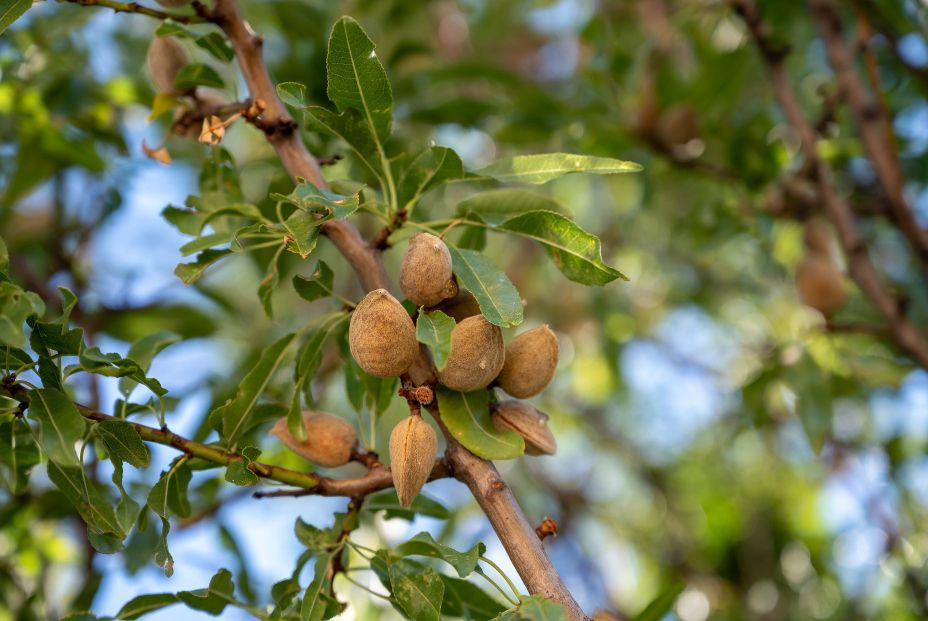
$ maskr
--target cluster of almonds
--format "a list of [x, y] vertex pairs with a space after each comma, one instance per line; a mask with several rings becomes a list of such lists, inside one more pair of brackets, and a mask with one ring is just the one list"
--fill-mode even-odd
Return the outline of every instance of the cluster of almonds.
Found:
[[[444, 367], [432, 369], [440, 384], [456, 391], [469, 392], [495, 385], [517, 399], [529, 398], [541, 392], [553, 378], [559, 351], [556, 337], [547, 325], [521, 333], [506, 346], [500, 328], [484, 318], [474, 297], [468, 291], [459, 288], [452, 272], [452, 260], [447, 246], [440, 238], [426, 232], [412, 237], [401, 268], [400, 285], [405, 296], [418, 307], [440, 310], [458, 321], [452, 331], [450, 352]], [[421, 355], [413, 319], [399, 301], [383, 288], [369, 292], [353, 311], [348, 334], [351, 356], [365, 372], [376, 377], [393, 378], [409, 372]], [[391, 467], [395, 486], [401, 505], [409, 506], [431, 473], [438, 444], [435, 430], [415, 412], [395, 426], [390, 437]], [[356, 440], [354, 429], [342, 419], [322, 412], [308, 412], [304, 416], [308, 439], [299, 442], [289, 434], [285, 418], [278, 421], [272, 430], [290, 449], [317, 464], [332, 467], [347, 464]], [[493, 424], [499, 431], [514, 431], [525, 439], [526, 453], [532, 455], [553, 454], [556, 449], [555, 439], [547, 426], [548, 417], [528, 404], [513, 399], [492, 403]]]

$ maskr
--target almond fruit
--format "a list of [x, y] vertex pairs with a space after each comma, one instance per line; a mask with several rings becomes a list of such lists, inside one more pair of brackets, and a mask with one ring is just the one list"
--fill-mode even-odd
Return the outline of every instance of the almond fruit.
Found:
[[418, 355], [419, 348], [412, 320], [401, 304], [384, 288], [369, 292], [353, 311], [349, 327], [349, 345], [352, 356], [361, 368], [370, 375], [386, 378], [399, 376], [408, 370]]
[[147, 62], [150, 74], [158, 92], [164, 93], [179, 94], [174, 85], [175, 79], [182, 68], [191, 61], [184, 48], [176, 38], [171, 36], [155, 37], [150, 44], [147, 55]]
[[504, 366], [496, 380], [498, 385], [511, 396], [521, 399], [532, 397], [542, 391], [550, 382], [554, 375], [558, 363], [559, 349], [556, 336], [547, 324], [543, 326], [527, 331], [514, 338], [506, 347]]
[[437, 449], [437, 439], [434, 429], [419, 415], [411, 415], [396, 425], [391, 433], [389, 446], [391, 461], [391, 470], [394, 484], [400, 504], [404, 507], [409, 507], [429, 477], [432, 470]]
[[450, 389], [465, 392], [486, 387], [499, 373], [505, 361], [505, 348], [500, 328], [490, 323], [480, 314], [465, 319], [456, 325], [451, 334], [451, 349], [444, 368], [437, 372], [439, 381]]
[[513, 400], [508, 400], [491, 405], [491, 413], [494, 426], [498, 431], [514, 431], [525, 439], [525, 453], [529, 455], [553, 455], [556, 451], [556, 439], [547, 424], [549, 417], [528, 404]]
[[418, 233], [412, 237], [400, 270], [400, 287], [407, 298], [417, 306], [432, 307], [446, 299], [454, 297], [458, 291], [452, 272], [452, 259], [447, 245], [438, 237], [429, 233]]
[[313, 463], [325, 467], [336, 467], [344, 465], [350, 461], [352, 451], [357, 441], [355, 428], [347, 421], [337, 416], [325, 412], [303, 411], [302, 417], [307, 436], [303, 441], [296, 439], [289, 431], [286, 417], [278, 419], [269, 432], [278, 438], [291, 451]]

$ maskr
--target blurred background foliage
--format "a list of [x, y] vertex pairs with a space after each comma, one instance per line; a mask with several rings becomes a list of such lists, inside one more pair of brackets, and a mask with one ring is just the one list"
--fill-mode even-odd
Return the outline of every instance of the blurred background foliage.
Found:
[[[566, 176], [542, 188], [602, 239], [605, 259], [631, 280], [589, 289], [565, 280], [534, 244], [490, 236], [487, 252], [507, 272], [526, 301], [526, 326], [549, 323], [561, 339], [561, 363], [555, 383], [534, 403], [552, 416], [559, 454], [499, 464], [531, 519], [553, 516], [561, 531], [545, 545], [584, 609], [636, 614], [657, 595], [684, 587], [667, 620], [924, 619], [927, 611], [928, 377], [877, 330], [843, 331], [838, 326], [880, 326], [880, 319], [857, 289], [831, 323], [799, 301], [792, 274], [803, 255], [802, 222], [822, 211], [802, 185], [797, 139], [775, 104], [761, 61], [742, 22], [724, 1], [708, 0], [319, 1], [253, 0], [242, 3], [276, 80], [304, 82], [309, 102], [325, 105], [325, 44], [332, 22], [349, 13], [369, 31], [393, 84], [398, 128], [389, 148], [401, 154], [435, 143], [455, 147], [470, 170], [511, 154], [562, 151], [617, 157], [643, 163], [640, 175]], [[148, 121], [154, 92], [142, 66], [157, 20], [42, 1], [0, 39], [0, 234], [9, 246], [14, 278], [57, 308], [59, 284], [73, 289], [82, 301], [73, 316], [93, 345], [123, 354], [137, 338], [166, 329], [186, 338], [158, 356], [150, 373], [169, 389], [171, 429], [202, 438], [206, 413], [229, 397], [260, 351], [282, 332], [326, 311], [323, 301], [308, 305], [286, 285], [274, 296], [275, 319], [265, 317], [256, 291], [272, 254], [240, 254], [188, 288], [172, 273], [185, 239], [160, 217], [161, 210], [209, 187], [218, 166], [232, 172], [226, 189], [269, 210], [268, 193], [293, 188], [262, 134], [239, 122], [229, 129], [220, 151], [174, 136], [165, 142], [174, 162], [167, 167], [144, 157], [141, 146], [162, 144], [171, 115]], [[326, 526], [344, 499], [256, 499], [213, 476], [193, 478], [191, 515], [171, 534], [177, 574], [169, 579], [131, 544], [123, 554], [103, 557], [86, 545], [77, 515], [37, 470], [30, 487], [16, 496], [0, 491], [0, 620], [50, 619], [79, 608], [110, 615], [133, 594], [203, 586], [219, 566], [231, 567], [244, 598], [259, 604], [294, 564], [294, 518]], [[835, 84], [805, 2], [760, 2], [774, 38], [792, 46], [786, 63], [807, 115], [824, 133], [819, 148], [852, 205], [880, 270], [895, 291], [905, 292], [913, 323], [928, 326], [925, 281], [889, 219], [846, 109], [834, 103]], [[928, 223], [928, 51], [925, 4], [915, 0], [841, 2], [847, 38], [865, 37], [857, 56], [877, 69], [917, 218]], [[487, 540], [491, 556], [516, 575], [475, 504], [459, 484], [442, 480], [426, 490], [456, 511], [448, 522], [419, 518], [417, 524], [462, 545]], [[353, 418], [336, 356], [330, 356], [315, 383], [316, 398], [329, 410]], [[310, 149], [321, 156], [345, 156], [325, 172], [330, 179], [368, 180], [362, 167], [335, 141], [305, 132]], [[396, 618], [389, 606], [345, 584], [351, 603], [345, 619]], [[452, 184], [425, 200], [431, 218], [449, 217], [475, 184]], [[406, 522], [379, 518], [363, 525], [361, 539], [396, 541], [415, 532]], [[109, 412], [116, 386], [98, 377], [75, 387], [79, 400]], [[338, 291], [356, 300], [361, 290], [325, 241], [321, 256], [336, 268]], [[233, 66], [217, 65], [234, 100], [244, 96]], [[282, 283], [312, 267], [291, 255], [282, 262]], [[379, 425], [380, 444], [405, 407], [396, 399]], [[301, 469], [275, 442], [266, 442], [264, 457]], [[195, 612], [170, 609], [151, 618], [202, 618]], [[395, 276], [405, 243], [385, 254]], [[381, 223], [360, 217], [362, 231], [372, 236]], [[167, 464], [171, 450], [155, 448], [155, 464]], [[187, 40], [198, 61], [213, 62]]]

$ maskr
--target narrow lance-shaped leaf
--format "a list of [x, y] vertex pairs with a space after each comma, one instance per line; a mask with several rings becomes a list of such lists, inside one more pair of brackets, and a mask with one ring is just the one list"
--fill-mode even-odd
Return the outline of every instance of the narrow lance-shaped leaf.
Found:
[[456, 392], [439, 385], [438, 392], [438, 400], [442, 420], [454, 438], [474, 454], [487, 459], [508, 459], [518, 457], [524, 453], [524, 439], [513, 431], [499, 432], [494, 428], [489, 410], [489, 394], [484, 389], [466, 393]]
[[53, 462], [63, 466], [76, 468], [80, 465], [74, 445], [82, 438], [85, 428], [84, 420], [73, 403], [64, 393], [54, 389], [43, 388], [30, 392], [29, 415], [41, 424], [40, 438], [42, 446]]
[[471, 574], [477, 567], [480, 555], [484, 553], [486, 549], [483, 543], [478, 543], [466, 552], [461, 552], [447, 545], [437, 542], [429, 532], [421, 532], [411, 539], [398, 546], [395, 550], [396, 554], [403, 556], [420, 555], [443, 560], [451, 565], [462, 578]]
[[258, 362], [242, 381], [235, 396], [232, 400], [216, 409], [209, 417], [221, 420], [224, 440], [231, 446], [235, 444], [243, 431], [248, 428], [248, 418], [261, 397], [274, 374], [288, 354], [295, 337], [295, 334], [288, 334], [277, 341], [266, 349], [262, 354]]
[[328, 88], [327, 93], [340, 112], [352, 107], [360, 111], [381, 142], [386, 140], [391, 131], [393, 98], [392, 91], [383, 66], [376, 55], [374, 43], [355, 20], [347, 16], [342, 18], [334, 25], [328, 44], [326, 63]]
[[300, 297], [307, 301], [311, 302], [331, 295], [333, 291], [334, 274], [330, 267], [323, 261], [319, 261], [316, 268], [310, 276], [306, 277], [299, 275], [294, 276], [292, 281], [294, 288]]
[[549, 154], [524, 155], [498, 160], [477, 171], [476, 174], [496, 179], [505, 182], [517, 182], [535, 184], [542, 184], [569, 173], [590, 173], [603, 175], [620, 173], [637, 172], [643, 169], [640, 164], [611, 158], [562, 153], [551, 153]]
[[604, 285], [618, 278], [627, 279], [621, 272], [605, 264], [602, 259], [600, 240], [595, 236], [586, 232], [570, 219], [560, 214], [547, 211], [531, 211], [512, 218], [497, 226], [497, 230], [515, 233], [532, 239], [542, 244], [560, 271], [571, 280], [588, 285]]
[[99, 534], [110, 534], [122, 538], [125, 534], [120, 525], [113, 510], [110, 499], [104, 497], [95, 484], [86, 480], [80, 467], [62, 467], [51, 461], [48, 465], [48, 476], [56, 486], [75, 507], [90, 529]]
[[416, 323], [416, 332], [417, 340], [427, 346], [431, 352], [436, 366], [440, 370], [444, 368], [451, 350], [451, 334], [456, 324], [455, 320], [441, 311], [426, 312], [421, 308]]
[[0, 35], [16, 20], [24, 14], [32, 6], [32, 0], [0, 0]]
[[354, 152], [360, 161], [378, 178], [383, 178], [385, 172], [379, 154], [381, 147], [380, 142], [360, 112], [353, 109], [337, 114], [323, 107], [317, 106], [309, 106], [304, 112], [304, 123], [309, 129], [336, 136], [345, 141]]
[[146, 594], [135, 597], [124, 605], [116, 614], [116, 619], [130, 621], [137, 619], [147, 614], [177, 603], [180, 601], [176, 595], [172, 593], [156, 593], [154, 594]]
[[22, 493], [27, 489], [30, 471], [40, 462], [40, 452], [29, 428], [27, 420], [15, 418], [0, 424], [0, 463], [6, 467], [7, 477], [7, 489], [14, 495]]
[[449, 246], [455, 273], [463, 286], [475, 296], [482, 313], [489, 322], [502, 327], [518, 326], [523, 321], [523, 310], [521, 298], [517, 290], [504, 272], [497, 267], [482, 254], [473, 250], [461, 249]]
[[460, 158], [455, 151], [449, 148], [440, 146], [433, 146], [416, 157], [409, 165], [400, 181], [398, 199], [399, 205], [408, 207], [411, 203], [415, 203], [420, 197], [431, 189], [447, 181], [462, 178], [464, 174], [464, 169]]
[[570, 216], [569, 210], [554, 199], [538, 193], [518, 188], [504, 188], [478, 193], [458, 203], [456, 213], [461, 216], [472, 214], [478, 215], [482, 221], [494, 226], [523, 213], [534, 211], [548, 211], [560, 213], [566, 216]]

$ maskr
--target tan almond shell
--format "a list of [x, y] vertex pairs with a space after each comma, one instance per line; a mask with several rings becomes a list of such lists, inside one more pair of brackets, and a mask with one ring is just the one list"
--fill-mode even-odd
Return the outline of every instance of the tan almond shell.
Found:
[[290, 433], [286, 417], [278, 419], [269, 432], [278, 438], [291, 451], [313, 463], [325, 467], [338, 467], [350, 462], [351, 453], [357, 442], [355, 427], [340, 417], [325, 412], [303, 411], [302, 417], [307, 436], [305, 440], [299, 440]]
[[431, 233], [418, 233], [412, 237], [400, 269], [400, 286], [405, 296], [417, 306], [433, 307], [446, 299], [454, 297], [458, 290], [452, 271], [452, 261], [449, 249], [443, 240]]
[[412, 320], [401, 304], [385, 288], [369, 292], [353, 311], [349, 327], [349, 345], [352, 356], [361, 368], [370, 375], [386, 378], [399, 376], [408, 370], [418, 355], [419, 348]]
[[432, 470], [437, 449], [437, 436], [431, 426], [418, 415], [412, 415], [399, 422], [391, 432], [390, 443], [391, 470], [394, 484], [400, 504], [405, 507], [409, 507], [427, 480]]
[[451, 334], [451, 349], [444, 368], [437, 371], [439, 381], [450, 389], [465, 392], [483, 388], [490, 384], [502, 369], [505, 359], [505, 346], [500, 328], [490, 323], [480, 314], [463, 320], [454, 327]]
[[176, 38], [171, 36], [164, 36], [154, 38], [148, 49], [147, 56], [147, 62], [150, 74], [158, 92], [178, 94], [178, 90], [174, 86], [174, 82], [181, 69], [190, 62], [189, 56], [184, 48]]
[[554, 375], [558, 363], [559, 351], [558, 341], [555, 334], [546, 324], [518, 335], [506, 346], [505, 363], [499, 375], [496, 379], [498, 385], [510, 395], [520, 399], [529, 398], [539, 393], [547, 387]]
[[465, 289], [459, 289], [457, 294], [452, 298], [445, 301], [438, 306], [438, 310], [455, 319], [456, 322], [460, 322], [469, 317], [481, 314], [479, 304], [474, 296], [470, 292]]
[[826, 317], [830, 317], [842, 308], [847, 302], [848, 294], [841, 271], [830, 258], [811, 252], [803, 260], [797, 267], [796, 274], [796, 285], [803, 303], [822, 312]]
[[554, 455], [557, 449], [555, 437], [547, 425], [548, 416], [528, 404], [513, 400], [507, 400], [495, 404], [492, 409], [492, 420], [497, 431], [514, 431], [525, 439], [525, 452], [529, 455]]

